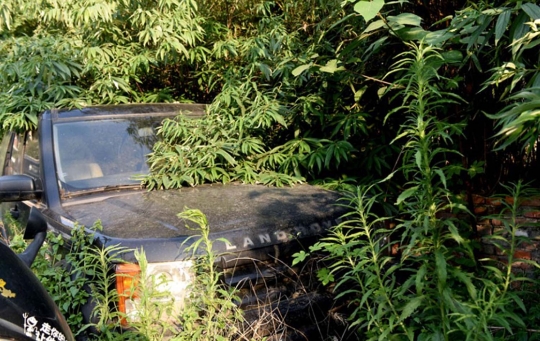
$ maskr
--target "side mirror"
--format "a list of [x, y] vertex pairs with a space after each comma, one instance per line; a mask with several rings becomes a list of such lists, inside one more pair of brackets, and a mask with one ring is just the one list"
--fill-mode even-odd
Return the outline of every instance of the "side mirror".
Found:
[[41, 195], [41, 189], [36, 185], [36, 181], [31, 177], [27, 175], [8, 175], [0, 177], [0, 202], [15, 201], [38, 199]]
[[47, 223], [45, 219], [39, 210], [34, 207], [32, 207], [30, 211], [28, 222], [25, 230], [24, 239], [33, 239], [32, 243], [27, 247], [25, 251], [19, 254], [19, 258], [29, 267], [30, 267], [38, 253], [46, 237], [47, 229]]

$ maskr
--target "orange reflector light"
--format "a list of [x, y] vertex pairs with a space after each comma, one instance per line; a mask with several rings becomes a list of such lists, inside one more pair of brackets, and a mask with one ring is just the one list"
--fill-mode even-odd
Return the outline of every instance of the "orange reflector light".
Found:
[[[116, 267], [116, 287], [119, 298], [118, 310], [123, 314], [127, 314], [126, 307], [126, 300], [137, 296], [131, 292], [132, 288], [135, 288], [140, 274], [140, 269], [139, 265], [130, 263], [126, 263], [124, 264], [118, 264]], [[127, 320], [125, 318], [120, 322], [125, 326], [128, 324]]]

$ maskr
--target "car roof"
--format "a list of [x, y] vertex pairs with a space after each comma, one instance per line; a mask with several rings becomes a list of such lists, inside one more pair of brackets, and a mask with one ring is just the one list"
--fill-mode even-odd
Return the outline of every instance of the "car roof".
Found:
[[52, 109], [43, 113], [43, 117], [49, 117], [54, 120], [58, 119], [75, 118], [89, 119], [93, 117], [99, 117], [103, 118], [107, 116], [156, 115], [174, 115], [182, 112], [184, 115], [198, 117], [204, 115], [207, 106], [203, 104], [173, 103], [161, 103], [157, 104], [131, 104], [109, 105], [95, 106], [73, 109]]

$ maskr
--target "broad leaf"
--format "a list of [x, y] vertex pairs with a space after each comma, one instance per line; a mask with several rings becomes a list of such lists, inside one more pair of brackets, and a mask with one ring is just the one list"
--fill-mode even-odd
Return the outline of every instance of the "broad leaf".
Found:
[[364, 29], [363, 33], [368, 33], [376, 30], [386, 25], [384, 20], [378, 20], [369, 24], [365, 30]]
[[298, 76], [306, 70], [310, 68], [311, 65], [309, 64], [305, 64], [297, 67], [292, 71], [292, 75], [296, 77]]
[[366, 22], [370, 21], [372, 19], [377, 15], [384, 5], [384, 0], [380, 0], [366, 1], [361, 0], [356, 3], [353, 9], [362, 16]]
[[401, 25], [416, 26], [420, 26], [422, 19], [421, 17], [412, 13], [403, 13], [396, 16], [388, 16], [387, 20], [391, 22], [394, 22]]
[[336, 59], [332, 59], [326, 63], [326, 65], [320, 68], [320, 71], [328, 73], [333, 73], [337, 71], [341, 71], [346, 69], [342, 66], [339, 66], [338, 68], [338, 60]]

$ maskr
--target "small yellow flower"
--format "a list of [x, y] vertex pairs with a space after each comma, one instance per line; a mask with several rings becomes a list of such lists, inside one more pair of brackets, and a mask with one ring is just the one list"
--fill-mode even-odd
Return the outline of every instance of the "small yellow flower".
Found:
[[17, 295], [16, 294], [9, 290], [5, 288], [6, 282], [2, 279], [0, 277], [0, 295], [1, 295], [7, 298], [13, 298]]

